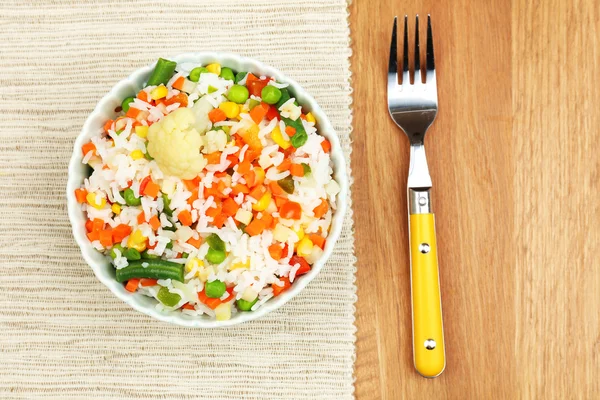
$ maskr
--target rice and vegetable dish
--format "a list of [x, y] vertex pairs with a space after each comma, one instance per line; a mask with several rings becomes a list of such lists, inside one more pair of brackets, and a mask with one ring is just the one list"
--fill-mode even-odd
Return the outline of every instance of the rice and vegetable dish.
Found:
[[194, 316], [206, 314], [219, 320], [229, 320], [233, 313], [254, 311], [270, 299], [283, 293], [322, 256], [340, 187], [333, 178], [330, 142], [319, 134], [314, 116], [299, 105], [287, 85], [269, 77], [230, 69], [214, 63], [205, 66], [180, 64], [160, 58], [144, 89], [125, 99], [116, 110], [116, 118], [105, 122], [103, 129], [82, 147], [82, 162], [90, 166], [90, 175], [74, 194], [87, 218], [87, 236], [92, 245], [110, 259], [116, 271], [116, 280], [123, 283], [127, 290], [155, 298], [160, 311], [177, 311]]

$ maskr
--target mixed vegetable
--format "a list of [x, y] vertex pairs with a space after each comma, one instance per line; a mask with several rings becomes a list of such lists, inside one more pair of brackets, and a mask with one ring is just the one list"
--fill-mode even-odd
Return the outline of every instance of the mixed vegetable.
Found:
[[139, 292], [158, 299], [157, 307], [167, 311], [179, 310], [192, 315], [209, 314], [220, 320], [230, 319], [232, 312], [252, 312], [265, 302], [287, 290], [298, 277], [309, 272], [323, 252], [339, 187], [332, 177], [330, 142], [318, 134], [314, 116], [299, 105], [286, 85], [272, 78], [233, 70], [217, 63], [190, 67], [160, 58], [144, 88], [133, 96], [125, 98], [116, 111], [119, 116], [106, 122], [102, 132], [82, 147], [83, 162], [94, 168], [92, 174], [74, 194], [89, 218], [86, 225], [88, 239], [100, 251], [110, 257], [116, 269], [116, 280], [123, 283], [128, 291]]

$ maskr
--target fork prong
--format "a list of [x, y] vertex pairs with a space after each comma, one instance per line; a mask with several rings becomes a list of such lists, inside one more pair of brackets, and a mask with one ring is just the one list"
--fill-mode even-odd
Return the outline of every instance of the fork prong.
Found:
[[415, 32], [414, 67], [414, 84], [422, 83], [421, 77], [420, 60], [420, 56], [419, 33], [419, 17], [417, 13], [416, 17], [415, 28]]
[[404, 20], [404, 24], [403, 47], [403, 68], [402, 85], [409, 85], [410, 83], [409, 57], [408, 56], [409, 52], [408, 39], [408, 17], [409, 16], [405, 15]]
[[432, 32], [431, 21], [430, 15], [428, 15], [427, 38], [426, 58], [427, 79], [429, 80], [430, 75], [435, 73], [434, 52]]
[[396, 86], [398, 83], [398, 78], [397, 43], [397, 17], [394, 17], [394, 21], [391, 40], [389, 59], [388, 74], [388, 84], [394, 83]]

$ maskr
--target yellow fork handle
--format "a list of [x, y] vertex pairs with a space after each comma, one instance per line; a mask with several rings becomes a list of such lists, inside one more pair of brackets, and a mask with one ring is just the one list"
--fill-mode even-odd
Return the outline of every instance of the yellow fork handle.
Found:
[[413, 337], [413, 344], [414, 364], [416, 369], [422, 376], [432, 378], [441, 374], [445, 367], [445, 354], [438, 266], [434, 214], [410, 214], [411, 283], [412, 287]]

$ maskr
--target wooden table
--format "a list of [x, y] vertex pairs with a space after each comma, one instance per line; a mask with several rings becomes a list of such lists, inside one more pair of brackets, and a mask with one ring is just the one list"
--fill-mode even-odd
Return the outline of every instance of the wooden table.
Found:
[[[356, 399], [535, 399], [600, 398], [600, 181], [600, 7], [596, 0], [429, 1], [355, 0], [350, 8], [353, 45], [354, 124], [352, 165], [358, 272]], [[392, 15], [432, 13], [440, 104], [438, 117], [427, 135], [427, 149], [434, 186], [447, 357], [446, 372], [432, 381], [418, 376], [412, 365], [410, 294], [407, 240], [406, 181], [408, 162], [408, 141], [388, 117], [386, 106], [386, 76]]]

